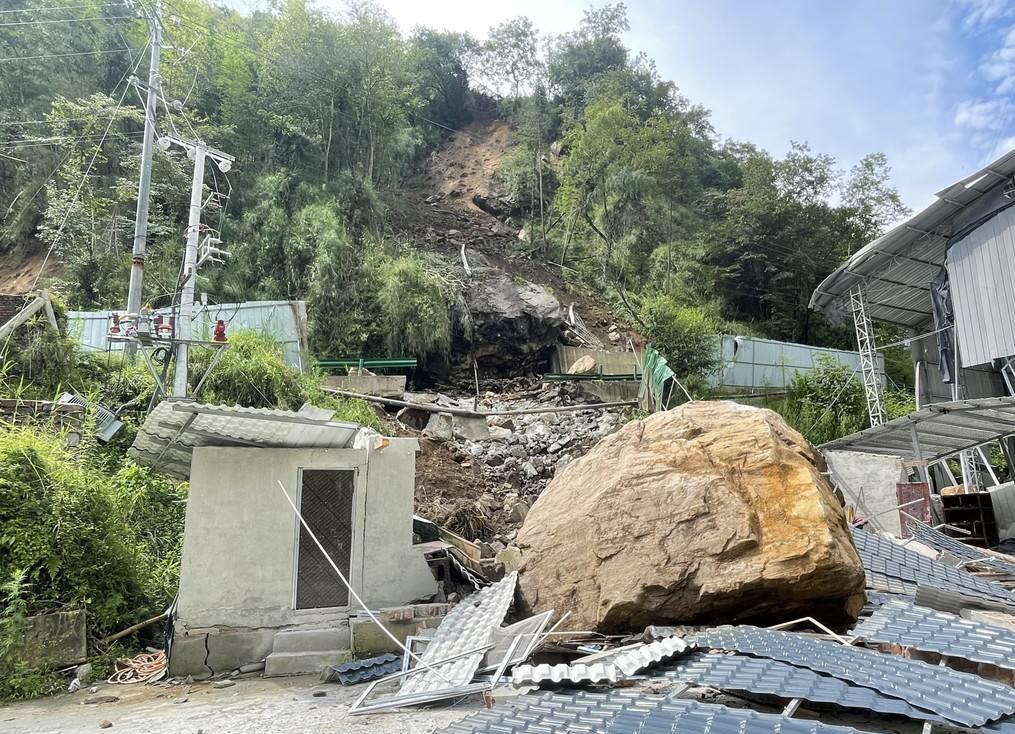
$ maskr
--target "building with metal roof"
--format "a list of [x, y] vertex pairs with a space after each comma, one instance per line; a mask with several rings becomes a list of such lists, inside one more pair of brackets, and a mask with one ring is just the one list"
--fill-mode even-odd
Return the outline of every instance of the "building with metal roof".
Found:
[[438, 587], [422, 552], [411, 545], [417, 439], [387, 438], [356, 424], [332, 420], [333, 411], [307, 406], [297, 412], [198, 404], [188, 400], [165, 400], [151, 411], [128, 452], [140, 463], [189, 481], [182, 559], [169, 666], [173, 675], [228, 672], [246, 664], [264, 662], [267, 676], [321, 671], [322, 666], [344, 662], [350, 650], [349, 614], [357, 610], [335, 566], [371, 608], [395, 606], [434, 594]]
[[[960, 483], [968, 489], [987, 489], [1000, 483], [986, 446], [997, 443], [1013, 466], [1015, 461], [1015, 358], [1015, 187], [1015, 151], [1010, 151], [982, 169], [938, 192], [934, 203], [853, 254], [815, 289], [810, 304], [833, 319], [850, 316], [855, 324], [872, 427], [822, 446], [844, 464], [851, 461], [847, 452], [899, 457], [907, 463], [865, 484], [867, 504], [889, 502], [889, 506], [903, 502], [897, 491], [898, 476], [916, 461], [923, 479], [937, 489]], [[910, 343], [915, 370], [917, 412], [888, 422], [872, 366], [880, 348], [874, 342], [873, 322], [902, 327]], [[958, 458], [962, 477], [952, 471], [947, 458]]]
[[[920, 404], [966, 398], [1011, 395], [1000, 370], [1015, 356], [1015, 210], [1015, 150], [962, 180], [938, 192], [932, 204], [854, 254], [815, 289], [809, 305], [834, 317], [856, 313], [857, 293], [861, 294], [866, 317], [873, 321], [904, 327], [914, 335], [913, 350], [921, 387]], [[955, 365], [959, 367], [961, 389], [956, 393], [950, 388]], [[941, 365], [942, 352], [950, 364]]]

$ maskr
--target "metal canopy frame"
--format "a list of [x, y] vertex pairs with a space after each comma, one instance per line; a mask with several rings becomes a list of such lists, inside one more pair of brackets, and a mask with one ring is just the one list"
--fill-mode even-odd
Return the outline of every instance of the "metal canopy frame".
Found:
[[875, 321], [891, 323], [909, 328], [923, 328], [932, 322], [929, 292], [912, 286], [926, 286], [944, 265], [947, 242], [954, 233], [955, 218], [986, 195], [991, 194], [1015, 174], [1015, 150], [1005, 154], [989, 165], [936, 194], [937, 200], [925, 209], [858, 251], [823, 281], [814, 291], [809, 304], [811, 308], [834, 313], [844, 311], [848, 305], [850, 290], [859, 284], [867, 289], [869, 316]]
[[933, 404], [905, 416], [821, 445], [820, 449], [891, 455], [934, 462], [953, 457], [963, 452], [1015, 435], [1015, 397], [972, 399]]

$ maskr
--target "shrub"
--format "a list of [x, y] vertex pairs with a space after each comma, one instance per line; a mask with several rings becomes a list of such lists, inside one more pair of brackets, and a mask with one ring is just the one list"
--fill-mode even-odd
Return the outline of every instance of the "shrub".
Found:
[[46, 675], [31, 668], [31, 661], [17, 660], [17, 642], [24, 617], [67, 607], [85, 608], [90, 638], [99, 638], [165, 610], [177, 591], [187, 486], [120, 458], [117, 469], [110, 471], [88, 441], [78, 450], [66, 449], [62, 437], [27, 428], [7, 427], [0, 434], [0, 585], [0, 697], [24, 697], [45, 692]]
[[850, 368], [837, 363], [822, 354], [819, 358], [819, 367], [808, 372], [799, 374], [792, 380], [785, 397], [777, 409], [792, 427], [801, 432], [811, 443], [820, 444], [859, 431], [869, 424], [867, 405], [863, 383]]
[[[364, 401], [344, 400], [323, 391], [323, 374], [316, 370], [302, 374], [286, 363], [281, 348], [271, 337], [248, 331], [238, 331], [229, 336], [229, 346], [209, 375], [199, 397], [204, 402], [262, 408], [297, 410], [307, 403], [335, 410], [335, 419], [356, 422], [376, 429], [380, 429], [380, 422], [371, 408]], [[210, 357], [207, 353], [196, 357], [192, 364], [192, 382], [205, 372]]]
[[452, 337], [456, 328], [467, 331], [469, 324], [461, 293], [461, 285], [449, 279], [438, 267], [438, 263], [413, 253], [408, 253], [397, 257], [385, 259], [379, 264], [380, 290], [378, 295], [382, 327], [385, 333], [387, 349], [392, 356], [413, 356], [424, 358], [430, 355], [446, 355], [450, 350]]
[[647, 301], [644, 307], [645, 320], [653, 346], [665, 356], [670, 367], [679, 378], [702, 378], [715, 370], [718, 364], [717, 333], [719, 329], [718, 321], [705, 309], [692, 306], [681, 306], [669, 296], [659, 295]]

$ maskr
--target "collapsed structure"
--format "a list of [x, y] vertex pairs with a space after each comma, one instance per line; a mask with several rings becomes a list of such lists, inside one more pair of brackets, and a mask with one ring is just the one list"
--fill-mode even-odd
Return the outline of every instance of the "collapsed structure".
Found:
[[[423, 554], [411, 547], [416, 438], [386, 438], [354, 424], [331, 421], [332, 411], [306, 407], [298, 412], [196, 404], [186, 400], [164, 400], [150, 413], [129, 452], [140, 463], [190, 481], [178, 599], [176, 603], [170, 653], [170, 673], [180, 675], [226, 672], [263, 661], [268, 675], [320, 672], [321, 666], [350, 658], [350, 612], [356, 606], [311, 537], [311, 531], [370, 607], [387, 607], [434, 595], [437, 587]], [[308, 524], [303, 528], [278, 484], [283, 486]]]

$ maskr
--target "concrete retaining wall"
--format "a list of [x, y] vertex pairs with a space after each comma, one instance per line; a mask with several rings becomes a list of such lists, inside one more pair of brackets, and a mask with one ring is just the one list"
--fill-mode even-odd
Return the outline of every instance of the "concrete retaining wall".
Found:
[[345, 375], [339, 376], [334, 375], [326, 377], [325, 382], [327, 386], [363, 394], [401, 399], [405, 393], [407, 377], [403, 375]]
[[597, 371], [601, 370], [602, 374], [612, 375], [621, 374], [633, 374], [640, 371], [637, 356], [631, 352], [614, 352], [603, 350], [595, 350], [569, 346], [558, 345], [554, 349], [551, 356], [551, 370], [558, 373], [566, 373], [572, 364], [584, 356], [589, 356], [596, 360]]

